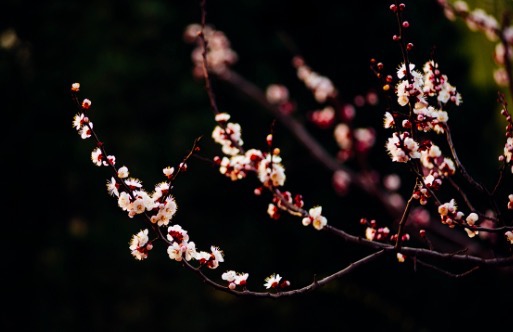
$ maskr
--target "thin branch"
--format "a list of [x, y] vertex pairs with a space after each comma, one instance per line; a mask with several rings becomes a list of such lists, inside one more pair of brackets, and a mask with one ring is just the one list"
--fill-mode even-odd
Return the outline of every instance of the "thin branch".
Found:
[[229, 288], [214, 281], [204, 274], [201, 268], [196, 268], [186, 261], [184, 261], [185, 266], [195, 272], [206, 283], [219, 290], [232, 294], [240, 296], [265, 297], [272, 298], [277, 298], [297, 295], [306, 293], [314, 290], [334, 280], [350, 273], [356, 269], [375, 260], [385, 254], [385, 250], [380, 250], [350, 264], [345, 268], [338, 271], [337, 272], [319, 280], [316, 279], [310, 284], [301, 288], [287, 291], [267, 292], [258, 292], [247, 290], [237, 291], [239, 290], [230, 290]]
[[381, 205], [385, 207], [391, 216], [398, 216], [401, 212], [396, 206], [392, 205], [388, 199], [388, 194], [379, 188], [371, 181], [366, 181], [364, 176], [359, 175], [352, 170], [345, 166], [339, 161], [332, 157], [318, 141], [310, 135], [303, 125], [297, 120], [292, 117], [281, 112], [266, 100], [265, 95], [258, 87], [244, 78], [233, 70], [227, 70], [218, 76], [222, 80], [234, 87], [256, 102], [269, 112], [283, 124], [287, 128], [315, 159], [328, 169], [333, 172], [340, 170], [346, 172], [354, 185], [379, 201]]
[[403, 214], [399, 223], [396, 242], [395, 245], [396, 250], [400, 250], [401, 242], [401, 238], [403, 233], [403, 229], [410, 212], [412, 205], [413, 200], [414, 202], [414, 194], [416, 190], [416, 185], [414, 185], [413, 193], [412, 194], [409, 199], [405, 208]]
[[[482, 266], [505, 266], [513, 264], [513, 256], [488, 258], [481, 257], [468, 254], [446, 253], [436, 251], [429, 249], [402, 246], [399, 252], [411, 257], [419, 257], [437, 259], [445, 261], [451, 261], [465, 263], [469, 263]], [[395, 246], [391, 244], [374, 241], [370, 241], [360, 237], [351, 235], [342, 230], [332, 227], [334, 226], [327, 225], [322, 229], [338, 236], [349, 242], [365, 246], [376, 249], [382, 249], [388, 251], [396, 251]]]
[[465, 179], [478, 190], [490, 196], [490, 192], [479, 183], [472, 178], [466, 170], [463, 165], [459, 159], [453, 142], [451, 133], [449, 125], [445, 125], [444, 129], [446, 136], [447, 141], [452, 155], [457, 167], [458, 168]]
[[432, 270], [436, 271], [453, 278], [463, 278], [476, 271], [481, 267], [477, 266], [476, 266], [462, 273], [456, 274], [440, 268], [434, 265], [430, 264], [427, 263], [417, 259], [416, 263], [424, 266]]

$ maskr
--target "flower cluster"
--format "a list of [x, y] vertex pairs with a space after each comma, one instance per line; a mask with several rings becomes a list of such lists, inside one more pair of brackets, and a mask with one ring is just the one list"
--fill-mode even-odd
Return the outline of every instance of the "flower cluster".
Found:
[[[208, 69], [215, 73], [220, 74], [224, 73], [230, 66], [237, 62], [238, 56], [236, 52], [231, 49], [230, 42], [224, 33], [208, 25], [202, 28], [201, 24], [193, 23], [186, 27], [184, 34], [184, 40], [189, 43], [196, 43], [197, 47], [192, 51], [192, 60], [195, 66], [193, 71], [194, 77], [203, 78], [203, 55], [204, 49], [203, 44], [203, 40], [208, 40], [208, 44], [206, 46], [206, 56]], [[200, 38], [202, 32], [204, 36], [204, 39]]]
[[[385, 226], [386, 227], [378, 227], [375, 219], [370, 220], [366, 218], [360, 218], [360, 224], [366, 226], [365, 233], [365, 238], [370, 241], [377, 241], [384, 242], [388, 241], [393, 242], [398, 240], [398, 234], [392, 234], [389, 228]], [[410, 240], [410, 235], [406, 233], [401, 235], [401, 242]]]
[[[412, 115], [393, 114], [387, 111], [384, 116], [384, 127], [397, 129], [388, 140], [385, 146], [393, 162], [407, 162], [411, 159], [416, 159], [420, 158], [419, 144], [410, 132], [414, 129], [423, 132], [433, 131], [442, 134], [449, 117], [446, 111], [436, 108], [429, 104], [429, 99], [434, 98], [439, 106], [452, 102], [457, 106], [461, 104], [461, 96], [449, 82], [446, 75], [442, 74], [433, 60], [428, 60], [423, 67], [423, 72], [415, 70], [415, 66], [412, 62], [407, 66], [403, 62], [398, 68], [396, 74], [399, 81], [396, 86], [395, 91], [397, 98], [397, 103], [401, 106], [412, 105]], [[389, 76], [386, 82], [391, 82], [393, 77]]]
[[[312, 93], [319, 106], [309, 112], [307, 118], [320, 129], [333, 129], [333, 137], [339, 150], [332, 158], [292, 116], [298, 108], [286, 87], [279, 84], [270, 84], [263, 94], [250, 84], [251, 95], [285, 122], [302, 141], [333, 174], [332, 184], [338, 194], [345, 195], [353, 182], [373, 196], [398, 224], [397, 230], [378, 225], [375, 219], [360, 218], [360, 223], [365, 227], [364, 236], [354, 236], [328, 224], [320, 204], [307, 209], [302, 195], [285, 190], [286, 173], [280, 149], [274, 146], [272, 133], [265, 137], [267, 150], [244, 148], [241, 124], [230, 121], [230, 114], [218, 110], [210, 83], [210, 73], [227, 81], [235, 76], [241, 85], [246, 82], [229, 68], [239, 59], [225, 34], [207, 25], [191, 24], [184, 31], [184, 40], [197, 44], [192, 53], [194, 75], [205, 79], [210, 103], [216, 123], [210, 138], [221, 147], [222, 155], [212, 158], [220, 173], [234, 182], [253, 175], [259, 182], [253, 193], [260, 195], [265, 191], [272, 196], [266, 212], [273, 219], [279, 219], [283, 212], [299, 218], [304, 226], [310, 226], [350, 242], [379, 250], [358, 261], [362, 264], [378, 256], [394, 252], [399, 262], [406, 262], [405, 252], [420, 260], [445, 257], [434, 249], [426, 232], [457, 229], [466, 230], [465, 244], [478, 234], [484, 241], [500, 231], [513, 246], [513, 228], [509, 212], [503, 214], [501, 209], [513, 210], [513, 193], [498, 204], [493, 201], [489, 210], [480, 213], [481, 204], [472, 205], [472, 200], [482, 194], [491, 200], [503, 193], [504, 170], [510, 167], [513, 174], [513, 123], [503, 96], [499, 97], [506, 122], [506, 139], [498, 161], [502, 162], [500, 177], [493, 190], [489, 191], [468, 174], [456, 154], [448, 122], [448, 107], [459, 107], [463, 103], [459, 91], [453, 86], [434, 60], [428, 60], [420, 69], [408, 58], [414, 44], [405, 42], [403, 32], [411, 26], [402, 16], [406, 5], [396, 2], [389, 7], [400, 23], [398, 34], [392, 37], [400, 45], [403, 58], [392, 74], [384, 75], [382, 63], [371, 60], [371, 67], [382, 82], [383, 91], [394, 103], [384, 114], [383, 127], [394, 132], [386, 139], [385, 148], [393, 162], [407, 163], [413, 175], [411, 195], [406, 204], [399, 192], [402, 180], [395, 174], [386, 176], [371, 168], [365, 159], [376, 140], [376, 130], [372, 128], [355, 128], [352, 123], [357, 107], [377, 104], [377, 95], [372, 93], [354, 98], [354, 105], [338, 101], [339, 93], [330, 79], [315, 72], [300, 55], [291, 60], [298, 77]], [[74, 117], [72, 125], [82, 139], [93, 138], [96, 142], [90, 157], [95, 166], [109, 168], [113, 174], [106, 184], [108, 194], [117, 200], [118, 207], [131, 219], [142, 218], [147, 226], [131, 237], [128, 247], [135, 260], [145, 260], [158, 241], [165, 243], [169, 259], [195, 271], [206, 281], [218, 288], [237, 294], [256, 294], [247, 289], [249, 274], [231, 269], [221, 274], [222, 283], [213, 282], [201, 268], [217, 269], [224, 260], [224, 251], [212, 244], [209, 250], [198, 250], [185, 229], [174, 221], [178, 206], [172, 190], [176, 176], [187, 169], [187, 161], [195, 149], [176, 168], [168, 166], [163, 169], [164, 179], [149, 191], [144, 188], [141, 180], [132, 176], [127, 166], [118, 167], [116, 157], [107, 153], [105, 146], [99, 139], [88, 116], [92, 103], [90, 99], [77, 100], [80, 84], [73, 83], [71, 90], [79, 111]], [[500, 27], [496, 20], [481, 10], [470, 11], [465, 3], [460, 0], [451, 5], [445, 0], [438, 0], [449, 17], [462, 16], [472, 30], [483, 30], [492, 40], [501, 39], [495, 51], [496, 62], [504, 66], [513, 43], [513, 27]], [[478, 265], [501, 264], [512, 257], [498, 257], [488, 261], [487, 257], [453, 254], [450, 259], [470, 262], [479, 261]], [[445, 203], [439, 196], [443, 185], [450, 186], [463, 201], [469, 214], [459, 211], [455, 198]], [[410, 226], [421, 228], [419, 234], [430, 248], [401, 247], [402, 242], [410, 241]], [[291, 284], [275, 273], [265, 278], [264, 287], [277, 292]], [[446, 157], [430, 135], [443, 133], [452, 155]], [[315, 281], [310, 288], [314, 288], [360, 265], [352, 264], [319, 282]], [[356, 155], [361, 169], [354, 171], [344, 163]], [[433, 217], [449, 227], [432, 224], [428, 203], [434, 204]], [[476, 196], [466, 194], [460, 180], [477, 192]], [[268, 296], [290, 295], [304, 291], [300, 289], [286, 294], [264, 294]], [[511, 78], [499, 82], [510, 85]], [[491, 247], [496, 241], [488, 241]], [[442, 134], [436, 137], [443, 141]], [[455, 176], [458, 171], [462, 178]]]
[[438, 209], [438, 213], [440, 214], [442, 224], [447, 224], [450, 228], [454, 228], [456, 225], [469, 226], [464, 228], [467, 233], [469, 237], [473, 237], [479, 233], [478, 231], [472, 229], [476, 224], [479, 219], [478, 215], [473, 212], [469, 214], [466, 218], [464, 213], [458, 210], [457, 205], [454, 199], [451, 199], [450, 201], [443, 204], [439, 205]]
[[296, 56], [293, 60], [293, 64], [297, 71], [297, 75], [300, 80], [304, 82], [308, 89], [312, 90], [315, 98], [319, 103], [323, 103], [329, 98], [335, 98], [338, 93], [331, 80], [328, 78], [319, 74], [311, 69], [305, 62], [303, 58]]
[[[486, 37], [492, 42], [496, 42], [494, 55], [494, 59], [498, 67], [493, 74], [496, 83], [500, 86], [506, 87], [510, 84], [505, 66], [506, 61], [510, 60], [505, 58], [508, 52], [511, 57], [511, 47], [513, 44], [513, 26], [506, 26], [501, 28], [499, 23], [495, 17], [489, 14], [481, 8], [470, 9], [468, 4], [464, 1], [456, 1], [452, 3], [446, 0], [438, 0], [439, 4], [444, 8], [444, 14], [448, 19], [453, 21], [459, 17], [463, 19], [469, 30], [483, 32]], [[504, 45], [502, 39], [507, 42], [507, 46]], [[505, 47], [510, 48], [507, 52]]]
[[498, 98], [502, 103], [503, 107], [501, 111], [501, 115], [505, 118], [506, 122], [505, 131], [506, 141], [503, 150], [503, 154], [499, 156], [499, 161], [503, 162], [507, 165], [511, 166], [511, 171], [513, 174], [513, 122], [512, 117], [508, 110], [506, 100], [505, 102], [504, 97], [501, 93]]
[[233, 290], [238, 286], [245, 287], [247, 280], [249, 276], [248, 273], [242, 273], [236, 272], [233, 270], [229, 270], [222, 274], [222, 279], [227, 281], [229, 289]]
[[307, 226], [311, 224], [312, 224], [314, 228], [319, 230], [323, 228], [327, 223], [327, 219], [322, 215], [322, 209], [321, 205], [313, 208], [312, 207], [309, 211], [309, 215], [302, 220], [303, 225]]
[[365, 97], [361, 95], [355, 96], [353, 104], [349, 103], [342, 103], [338, 98], [339, 95], [337, 89], [329, 78], [321, 75], [314, 71], [308, 66], [303, 58], [299, 56], [295, 56], [292, 62], [297, 72], [298, 77], [313, 94], [316, 101], [323, 106], [319, 107], [321, 108], [310, 111], [308, 115], [309, 120], [318, 127], [322, 129], [326, 129], [334, 127], [333, 134], [340, 150], [337, 155], [337, 158], [342, 161], [347, 161], [356, 154], [362, 157], [374, 146], [375, 140], [375, 130], [372, 128], [353, 128], [352, 122], [355, 116], [356, 111], [356, 107], [362, 107], [366, 104], [375, 105], [378, 103], [378, 95], [372, 91], [367, 93]]
[[212, 137], [214, 141], [222, 146], [222, 150], [224, 154], [231, 156], [237, 155], [240, 151], [240, 149], [243, 144], [241, 137], [241, 126], [237, 123], [228, 122], [231, 116], [227, 113], [220, 113], [215, 116], [215, 121], [219, 124], [214, 129], [212, 133]]
[[413, 198], [419, 201], [420, 205], [426, 205], [431, 196], [431, 192], [439, 190], [441, 188], [444, 178], [454, 175], [456, 170], [453, 160], [443, 156], [439, 147], [431, 142], [422, 149], [420, 159], [423, 170], [422, 182], [417, 183]]
[[419, 144], [412, 138], [410, 136], [409, 132], [401, 132], [403, 133], [394, 132], [392, 137], [387, 140], [386, 147], [391, 158], [395, 162], [407, 162], [411, 159], [419, 159], [421, 155], [419, 151]]
[[134, 235], [130, 241], [130, 245], [129, 248], [131, 252], [135, 259], [140, 260], [145, 260], [148, 256], [148, 251], [153, 248], [153, 244], [149, 240], [148, 233], [148, 229], [142, 230]]
[[[242, 148], [243, 142], [241, 138], [241, 128], [239, 124], [228, 122], [231, 116], [227, 113], [220, 113], [215, 116], [215, 119], [218, 124], [215, 128], [212, 134], [214, 141], [222, 146], [222, 152], [226, 155], [221, 158], [218, 156], [214, 157], [214, 161], [219, 167], [220, 173], [228, 177], [233, 181], [244, 179], [249, 173], [255, 173], [264, 188], [270, 189], [273, 193], [273, 200], [268, 206], [267, 212], [272, 219], [279, 219], [281, 215], [280, 211], [286, 211], [292, 215], [301, 216], [305, 216], [302, 224], [306, 226], [312, 224], [315, 229], [320, 230], [327, 224], [327, 219], [321, 215], [322, 207], [311, 208], [309, 214], [302, 210], [304, 203], [301, 194], [292, 195], [289, 191], [284, 191], [279, 188], [284, 186], [286, 178], [285, 171], [279, 149], [275, 147], [270, 154], [257, 149], [250, 149], [246, 151]], [[273, 141], [272, 133], [266, 137], [267, 145], [271, 148]], [[260, 195], [263, 188], [256, 188], [255, 194]]]
[[[275, 187], [275, 195], [274, 195], [271, 203], [269, 203], [267, 211], [268, 215], [273, 219], [278, 220], [281, 216], [281, 211], [285, 211], [293, 215], [302, 216], [301, 210], [304, 206], [304, 202], [301, 195], [297, 193], [294, 197], [289, 191], [281, 191]], [[254, 190], [256, 195], [260, 195], [262, 190], [258, 188]], [[309, 224], [303, 224], [306, 226]]]
[[[223, 260], [224, 252], [215, 246], [211, 246], [211, 251], [197, 251], [195, 243], [190, 241], [187, 231], [177, 224], [171, 225], [171, 221], [177, 210], [177, 204], [175, 199], [171, 194], [171, 181], [176, 174], [174, 167], [167, 166], [162, 171], [166, 180], [155, 185], [154, 189], [151, 193], [144, 189], [140, 179], [131, 176], [127, 166], [117, 168], [115, 156], [107, 155], [103, 143], [97, 140], [97, 145], [91, 153], [92, 162], [97, 166], [108, 166], [114, 170], [114, 174], [106, 185], [108, 194], [117, 199], [118, 206], [132, 218], [142, 214], [156, 231], [158, 227], [168, 226], [165, 238], [161, 238], [167, 243], [167, 252], [171, 260], [182, 261], [185, 257], [186, 261], [195, 260], [211, 269], [216, 269]], [[157, 239], [149, 240], [149, 229], [145, 229], [132, 236], [128, 247], [136, 260], [143, 260], [148, 257], [148, 253], [153, 247], [153, 242]], [[79, 105], [80, 112], [74, 116], [72, 125], [83, 139], [94, 137], [93, 124], [85, 114], [91, 107], [90, 99], [84, 99]], [[79, 93], [80, 83], [74, 83], [71, 88], [72, 93]], [[179, 170], [186, 170], [186, 164], [181, 162]], [[157, 234], [165, 234], [159, 229]]]

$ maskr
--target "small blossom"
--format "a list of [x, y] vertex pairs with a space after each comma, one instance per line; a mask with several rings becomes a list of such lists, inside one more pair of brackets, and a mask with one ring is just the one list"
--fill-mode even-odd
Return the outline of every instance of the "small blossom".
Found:
[[478, 221], [479, 218], [477, 214], [475, 213], [471, 213], [467, 216], [466, 221], [469, 226], [474, 226], [476, 221]]
[[211, 250], [214, 257], [218, 262], [224, 262], [224, 254], [222, 250], [220, 250], [220, 248], [216, 246], [211, 246]]
[[73, 83], [71, 86], [71, 91], [74, 92], [79, 92], [80, 88], [80, 83]]
[[118, 199], [118, 205], [121, 209], [125, 211], [129, 209], [130, 204], [131, 200], [130, 196], [126, 191], [125, 193], [124, 191], [120, 193]]
[[183, 229], [180, 225], [175, 225], [168, 227], [167, 234], [166, 238], [170, 241], [175, 242], [179, 244], [186, 243], [188, 242], [189, 238], [187, 231]]
[[146, 259], [148, 255], [147, 256], [148, 251], [152, 248], [151, 244], [148, 244], [149, 239], [148, 236], [148, 229], [141, 230], [141, 231], [133, 236], [130, 242], [130, 249], [132, 254], [137, 260], [141, 260]]
[[[406, 70], [406, 66], [404, 62], [402, 63], [401, 63], [397, 69], [397, 73], [396, 73], [398, 78], [401, 79], [405, 78], [406, 76], [407, 71]], [[415, 66], [415, 64], [411, 63], [409, 65], [409, 70], [410, 72], [414, 70]]]
[[309, 216], [305, 217], [302, 221], [303, 225], [308, 226], [306, 225], [312, 224], [315, 229], [320, 230], [327, 224], [327, 219], [323, 216], [322, 215], [322, 209], [321, 205], [313, 208], [312, 207], [309, 211]]
[[215, 121], [218, 122], [226, 122], [230, 119], [230, 115], [227, 113], [219, 113], [215, 115]]
[[269, 155], [266, 159], [260, 162], [257, 171], [259, 179], [265, 187], [276, 187], [283, 186], [285, 182], [286, 178], [285, 171], [284, 167], [276, 161], [280, 160], [278, 156], [273, 156], [271, 164], [271, 158]]
[[168, 166], [164, 168], [163, 171], [164, 174], [168, 179], [171, 178], [174, 173], [174, 168], [169, 166]]
[[237, 273], [236, 277], [235, 278], [235, 284], [241, 286], [242, 286], [246, 285], [249, 274], [247, 273]]
[[328, 128], [335, 122], [335, 109], [331, 106], [327, 106], [321, 110], [317, 110], [312, 112], [310, 115], [310, 119], [314, 124], [323, 129]]
[[396, 256], [399, 263], [403, 263], [405, 261], [406, 257], [405, 255], [401, 253], [397, 253], [397, 255]]
[[454, 199], [451, 200], [451, 201], [440, 205], [438, 208], [438, 211], [441, 216], [447, 216], [448, 214], [456, 211], [457, 207]]
[[266, 98], [269, 103], [274, 104], [281, 104], [287, 102], [289, 98], [289, 94], [288, 90], [285, 86], [278, 84], [272, 84], [267, 87], [266, 92]]
[[143, 199], [139, 198], [132, 202], [130, 212], [132, 212], [134, 214], [140, 214], [144, 213], [146, 209]]
[[466, 232], [469, 238], [472, 238], [479, 234], [479, 232], [475, 230], [472, 230], [468, 228], [464, 228], [464, 229]]
[[81, 107], [86, 110], [88, 110], [90, 108], [91, 104], [91, 100], [87, 99], [84, 99], [82, 102]]
[[341, 169], [334, 171], [332, 178], [332, 184], [335, 190], [338, 194], [343, 196], [347, 194], [348, 193], [351, 182], [351, 177], [348, 173], [348, 172], [342, 169]]
[[229, 288], [233, 290], [237, 286], [242, 286], [246, 285], [249, 274], [247, 273], [238, 273], [232, 270], [229, 270], [222, 274], [221, 278], [229, 283]]
[[383, 178], [383, 184], [385, 188], [391, 191], [394, 191], [399, 189], [401, 185], [401, 178], [396, 174], [389, 174]]
[[264, 286], [267, 288], [265, 289], [276, 288], [279, 284], [279, 283], [282, 278], [279, 274], [273, 274], [271, 275], [265, 279], [265, 281]]
[[399, 133], [395, 132], [391, 138], [389, 138], [386, 144], [386, 147], [390, 156], [394, 162], [408, 162], [411, 158], [416, 159], [422, 157], [419, 151], [419, 144], [415, 140], [410, 137], [407, 132]]
[[371, 227], [367, 227], [365, 232], [365, 236], [367, 240], [372, 241], [373, 241], [376, 235], [377, 231], [376, 229]]
[[198, 253], [196, 259], [200, 261], [200, 264], [206, 264], [208, 268], [212, 269], [216, 269], [219, 265], [220, 262], [224, 262], [224, 257], [223, 259], [224, 254], [222, 250], [215, 246], [211, 246], [211, 251], [210, 253], [203, 251]]
[[123, 166], [119, 168], [117, 172], [118, 177], [122, 179], [128, 178], [129, 174], [128, 168], [125, 166]]
[[119, 184], [117, 184], [116, 179], [113, 177], [112, 176], [110, 181], [107, 181], [107, 190], [109, 194], [109, 195], [118, 197], [119, 196], [119, 192], [118, 190]]
[[94, 125], [90, 122], [88, 122], [88, 125], [83, 125], [78, 132], [82, 139], [86, 139], [90, 137], [91, 137], [92, 133], [91, 129], [93, 126]]
[[78, 131], [82, 129], [83, 125], [84, 126], [89, 122], [87, 117], [82, 113], [79, 113], [74, 116], [72, 124], [74, 129], [75, 128]]
[[227, 281], [230, 282], [234, 281], [236, 276], [236, 272], [232, 270], [231, 270], [224, 272], [221, 277], [222, 279]]
[[103, 155], [101, 149], [97, 147], [92, 151], [91, 155], [91, 159], [93, 163], [97, 166], [102, 166], [103, 159]]
[[179, 243], [175, 242], [173, 242], [167, 249], [168, 257], [169, 255], [170, 259], [178, 261], [182, 261], [183, 256], [181, 255], [183, 254], [182, 249]]
[[509, 163], [512, 161], [513, 151], [513, 139], [512, 137], [508, 137], [505, 145], [503, 150], [504, 152], [504, 156], [507, 163]]
[[384, 116], [383, 123], [385, 129], [392, 128], [395, 126], [395, 121], [391, 113], [387, 112], [386, 112]]
[[129, 178], [125, 180], [125, 184], [132, 190], [137, 189], [142, 187], [142, 184], [140, 180], [136, 178]]
[[505, 234], [505, 236], [508, 242], [509, 240], [510, 244], [513, 244], [513, 232], [511, 231], [506, 231]]

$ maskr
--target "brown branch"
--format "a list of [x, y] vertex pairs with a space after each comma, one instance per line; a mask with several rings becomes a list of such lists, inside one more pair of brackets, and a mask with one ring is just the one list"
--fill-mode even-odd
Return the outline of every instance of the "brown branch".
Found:
[[414, 198], [414, 194], [416, 190], [416, 183], [414, 186], [413, 192], [409, 199], [403, 212], [403, 214], [399, 223], [396, 242], [395, 245], [396, 250], [400, 250], [401, 244], [401, 238], [403, 233], [403, 229], [410, 212]]
[[462, 164], [458, 157], [452, 138], [450, 128], [447, 124], [444, 126], [446, 137], [446, 139], [450, 149], [452, 156], [457, 167], [465, 179], [478, 190], [490, 196], [489, 191], [471, 177]]
[[[429, 249], [410, 247], [403, 247], [399, 251], [409, 257], [419, 257], [464, 263], [470, 263], [481, 266], [505, 266], [513, 264], [513, 256], [505, 257], [486, 258], [468, 254], [460, 254], [439, 252]], [[334, 226], [326, 225], [323, 230], [338, 236], [349, 242], [369, 247], [375, 249], [381, 249], [387, 251], [396, 251], [395, 246], [391, 244], [374, 241], [370, 241], [360, 237], [351, 235], [342, 230], [332, 227]]]
[[227, 287], [216, 282], [211, 279], [202, 271], [201, 267], [197, 268], [193, 266], [188, 262], [184, 261], [185, 266], [195, 272], [206, 283], [219, 290], [232, 294], [240, 296], [265, 297], [272, 298], [277, 298], [297, 295], [306, 293], [314, 290], [334, 280], [350, 273], [356, 269], [375, 260], [385, 254], [385, 250], [380, 250], [350, 264], [345, 268], [338, 271], [326, 277], [319, 280], [314, 279], [314, 281], [308, 285], [300, 288], [287, 291], [265, 292], [258, 292], [247, 290], [231, 290]]
[[453, 278], [460, 278], [465, 277], [470, 274], [476, 271], [481, 267], [477, 266], [476, 266], [462, 273], [456, 274], [440, 268], [431, 264], [429, 264], [420, 260], [416, 260], [415, 262], [428, 268]]
[[361, 190], [367, 193], [378, 200], [381, 205], [385, 207], [391, 216], [397, 216], [402, 212], [388, 201], [388, 194], [379, 188], [371, 181], [366, 179], [366, 177], [356, 173], [331, 156], [321, 144], [314, 138], [310, 134], [300, 122], [292, 117], [281, 112], [266, 100], [265, 95], [259, 88], [234, 71], [232, 70], [227, 70], [218, 76], [222, 80], [229, 84], [256, 102], [281, 122], [296, 138], [307, 150], [313, 157], [329, 170], [333, 172], [341, 170], [347, 173], [350, 177], [353, 184]]

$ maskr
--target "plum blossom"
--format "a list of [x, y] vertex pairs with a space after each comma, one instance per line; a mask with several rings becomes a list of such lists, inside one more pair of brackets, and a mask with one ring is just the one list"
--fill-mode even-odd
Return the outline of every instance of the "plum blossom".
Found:
[[409, 136], [408, 132], [404, 132], [400, 134], [395, 132], [392, 137], [387, 140], [386, 147], [389, 154], [393, 161], [398, 162], [406, 162], [412, 159], [418, 159], [421, 155], [419, 151], [419, 144], [413, 139]]
[[305, 227], [311, 224], [315, 229], [320, 230], [327, 224], [327, 219], [323, 216], [322, 215], [322, 209], [321, 205], [316, 207], [312, 208], [309, 210], [309, 214], [308, 216], [303, 218], [302, 223]]
[[130, 243], [129, 249], [130, 249], [133, 256], [138, 260], [142, 260], [148, 258], [148, 251], [152, 249], [152, 245], [149, 242], [148, 233], [148, 229], [145, 229], [132, 236]]
[[265, 279], [264, 287], [265, 285], [266, 289], [274, 288], [277, 288], [282, 278], [279, 274], [273, 274], [269, 276]]

